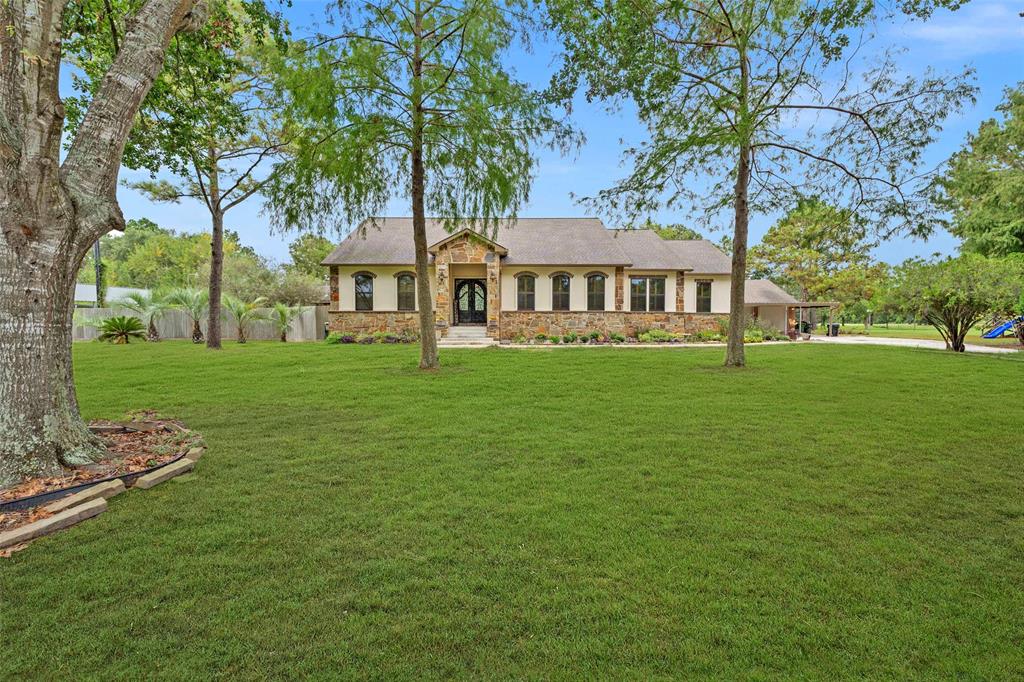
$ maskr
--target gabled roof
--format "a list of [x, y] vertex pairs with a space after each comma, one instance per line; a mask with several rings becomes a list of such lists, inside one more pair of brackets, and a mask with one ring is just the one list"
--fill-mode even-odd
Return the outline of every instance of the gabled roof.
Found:
[[472, 237], [481, 241], [488, 245], [497, 253], [505, 256], [508, 252], [506, 248], [478, 232], [469, 228], [463, 228], [428, 246], [428, 252], [432, 254], [436, 254], [440, 247], [465, 235], [472, 235]]
[[745, 285], [745, 305], [794, 305], [800, 303], [797, 299], [770, 280], [759, 280], [747, 279]]
[[[427, 241], [433, 251], [439, 245], [468, 231], [491, 244], [501, 254], [506, 265], [525, 266], [620, 266], [651, 270], [689, 270], [702, 274], [728, 274], [731, 259], [706, 240], [668, 241], [649, 230], [609, 230], [597, 218], [520, 218], [515, 221], [502, 221], [494, 233], [481, 233], [467, 220], [467, 227], [449, 234], [441, 220], [428, 219], [426, 223]], [[366, 221], [354, 231], [323, 261], [323, 265], [412, 265], [415, 261], [411, 218], [388, 217]]]

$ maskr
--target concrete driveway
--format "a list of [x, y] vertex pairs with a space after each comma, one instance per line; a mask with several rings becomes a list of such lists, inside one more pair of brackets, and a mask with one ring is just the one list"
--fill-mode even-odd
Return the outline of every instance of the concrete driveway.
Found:
[[[875, 337], [852, 335], [833, 337], [819, 336], [815, 335], [811, 337], [812, 342], [854, 345], [878, 345], [945, 350], [945, 342], [938, 340]], [[965, 347], [967, 352], [988, 353], [1017, 353], [1017, 349], [1010, 347], [997, 347], [972, 344], [966, 344]]]

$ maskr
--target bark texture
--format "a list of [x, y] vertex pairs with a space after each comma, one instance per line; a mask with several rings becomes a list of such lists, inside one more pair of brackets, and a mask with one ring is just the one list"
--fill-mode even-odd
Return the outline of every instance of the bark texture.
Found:
[[422, 51], [423, 14], [419, 0], [416, 0], [414, 14], [414, 53], [412, 61], [412, 90], [411, 185], [417, 293], [417, 300], [419, 311], [421, 352], [420, 369], [439, 369], [439, 360], [434, 322], [433, 305], [430, 295], [424, 197], [425, 191], [425, 170], [423, 158], [423, 138], [424, 120], [422, 79], [424, 63]]
[[745, 294], [744, 289], [747, 266], [747, 250], [749, 215], [748, 196], [749, 198], [750, 162], [751, 149], [747, 146], [741, 146], [739, 155], [735, 188], [734, 208], [735, 222], [731, 270], [730, 313], [729, 332], [727, 342], [726, 366], [737, 367], [745, 366], [744, 336], [745, 326]]
[[221, 308], [223, 266], [224, 257], [223, 240], [224, 213], [220, 205], [221, 197], [216, 150], [210, 148], [209, 159], [211, 166], [208, 177], [208, 200], [211, 213], [212, 230], [211, 239], [211, 256], [209, 286], [209, 301], [206, 343], [208, 349], [222, 349]]
[[74, 386], [71, 356], [71, 334], [74, 282], [84, 256], [100, 236], [125, 224], [116, 200], [116, 184], [123, 150], [134, 116], [162, 66], [164, 54], [174, 33], [200, 24], [203, 12], [193, 12], [196, 0], [148, 0], [129, 24], [118, 52], [61, 164], [60, 149], [65, 114], [58, 90], [64, 4], [63, 0], [11, 0], [0, 5], [0, 93], [0, 486], [27, 476], [56, 473], [62, 465], [86, 464], [102, 452], [80, 417]]

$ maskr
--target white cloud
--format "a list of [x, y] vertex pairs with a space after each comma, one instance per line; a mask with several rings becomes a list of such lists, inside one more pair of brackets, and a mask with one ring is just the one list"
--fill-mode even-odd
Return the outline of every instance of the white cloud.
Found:
[[1018, 16], [1021, 8], [999, 2], [978, 2], [969, 4], [957, 11], [936, 13], [930, 20], [907, 23], [899, 32], [904, 38], [927, 44], [920, 47], [930, 49], [939, 48], [942, 57], [962, 58], [969, 56], [1002, 52], [1015, 52], [1019, 54], [1024, 43], [1024, 18]]

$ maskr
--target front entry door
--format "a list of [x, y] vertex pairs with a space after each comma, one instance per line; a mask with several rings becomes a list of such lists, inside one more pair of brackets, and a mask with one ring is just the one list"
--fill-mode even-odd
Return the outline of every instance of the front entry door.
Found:
[[456, 280], [455, 299], [455, 324], [486, 324], [486, 286], [484, 280], [476, 279], [462, 279]]

